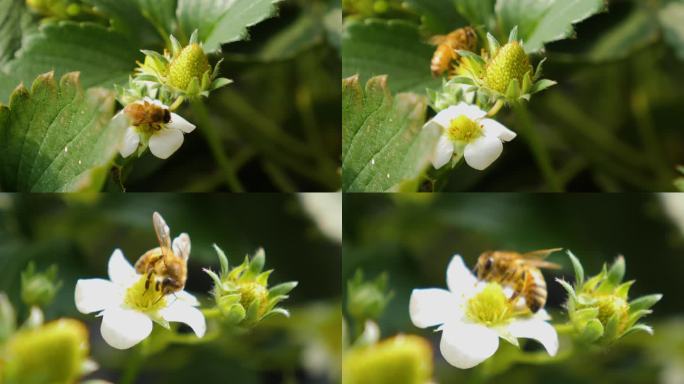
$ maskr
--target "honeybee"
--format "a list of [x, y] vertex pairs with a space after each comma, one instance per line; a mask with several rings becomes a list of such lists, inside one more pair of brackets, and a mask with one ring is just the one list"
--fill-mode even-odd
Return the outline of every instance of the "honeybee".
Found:
[[170, 231], [168, 226], [160, 214], [154, 211], [153, 216], [153, 224], [160, 246], [148, 251], [137, 260], [135, 267], [137, 273], [147, 275], [145, 286], [147, 291], [154, 281], [154, 289], [164, 295], [170, 294], [182, 290], [185, 285], [187, 277], [187, 263], [190, 253], [191, 244], [188, 234], [182, 233], [171, 242]]
[[452, 63], [459, 58], [457, 50], [463, 50], [474, 51], [477, 46], [477, 35], [475, 31], [472, 27], [464, 27], [455, 30], [446, 35], [438, 35], [434, 36], [429, 40], [430, 44], [437, 46], [431, 60], [431, 69], [433, 76], [440, 76], [449, 69]]
[[142, 100], [127, 105], [124, 109], [124, 113], [130, 120], [132, 125], [136, 126], [145, 125], [158, 126], [169, 123], [171, 119], [171, 114], [168, 108], [148, 100]]
[[544, 307], [547, 297], [547, 288], [545, 280], [540, 268], [551, 269], [559, 269], [560, 265], [543, 260], [551, 254], [563, 248], [554, 248], [522, 253], [503, 251], [489, 251], [481, 254], [475, 267], [479, 279], [494, 282], [511, 287], [514, 291], [510, 301], [516, 301], [521, 297], [525, 299], [525, 306], [534, 314]]

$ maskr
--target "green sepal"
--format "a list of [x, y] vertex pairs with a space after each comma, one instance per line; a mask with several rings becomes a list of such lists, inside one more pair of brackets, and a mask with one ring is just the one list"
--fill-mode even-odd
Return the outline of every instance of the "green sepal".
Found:
[[661, 294], [653, 294], [649, 295], [643, 296], [629, 302], [630, 311], [638, 311], [644, 309], [649, 309], [662, 299], [663, 295]]

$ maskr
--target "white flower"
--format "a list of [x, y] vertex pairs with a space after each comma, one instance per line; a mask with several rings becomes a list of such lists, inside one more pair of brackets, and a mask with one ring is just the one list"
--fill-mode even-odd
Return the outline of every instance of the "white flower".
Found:
[[203, 337], [206, 330], [206, 323], [203, 313], [196, 308], [200, 304], [194, 296], [184, 291], [162, 296], [153, 288], [145, 289], [146, 276], [137, 274], [132, 265], [125, 259], [121, 250], [116, 249], [111, 256], [108, 265], [109, 280], [101, 279], [78, 279], [75, 291], [75, 301], [77, 309], [82, 313], [98, 312], [97, 316], [102, 316], [101, 333], [104, 340], [111, 346], [118, 349], [129, 349], [150, 335], [154, 321], [168, 329], [168, 322], [182, 322], [190, 326], [198, 337]]
[[483, 170], [493, 163], [501, 154], [503, 150], [503, 142], [511, 141], [516, 137], [516, 133], [508, 129], [503, 125], [492, 119], [485, 118], [486, 112], [473, 105], [459, 103], [440, 112], [426, 124], [437, 124], [443, 129], [432, 158], [434, 168], [439, 169], [450, 161], [455, 154], [459, 156], [463, 155], [467, 164], [476, 170]]
[[[166, 124], [162, 122], [153, 124], [132, 125], [128, 127], [125, 133], [123, 141], [119, 151], [123, 157], [127, 157], [133, 154], [138, 148], [140, 144], [148, 145], [152, 154], [161, 159], [166, 159], [179, 149], [184, 140], [183, 134], [192, 132], [196, 127], [177, 114], [173, 112], [169, 113], [170, 119]], [[160, 101], [147, 97], [133, 103], [147, 109], [151, 106], [164, 109], [168, 112], [169, 108], [160, 102]], [[123, 109], [119, 114], [126, 114]]]
[[409, 308], [411, 320], [416, 327], [424, 328], [438, 326], [442, 333], [440, 347], [441, 352], [447, 362], [456, 367], [464, 369], [474, 367], [493, 355], [499, 347], [499, 336], [517, 346], [517, 338], [531, 338], [540, 342], [551, 356], [556, 355], [558, 348], [558, 336], [554, 327], [546, 321], [551, 319], [543, 308], [534, 315], [516, 316], [516, 310], [508, 299], [511, 292], [507, 295], [499, 284], [479, 281], [464, 264], [462, 258], [458, 255], [453, 257], [447, 269], [447, 283], [449, 290], [434, 288], [412, 290]]

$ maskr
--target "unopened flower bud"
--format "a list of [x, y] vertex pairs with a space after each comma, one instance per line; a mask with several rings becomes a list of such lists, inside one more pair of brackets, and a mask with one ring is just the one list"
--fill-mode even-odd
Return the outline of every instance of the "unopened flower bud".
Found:
[[20, 331], [11, 338], [5, 346], [3, 351], [4, 361], [0, 368], [0, 381], [8, 384], [15, 383], [31, 384], [48, 383], [73, 383], [84, 374], [87, 369], [92, 368], [92, 363], [87, 360], [89, 352], [88, 335], [87, 329], [81, 322], [71, 319], [60, 319], [34, 329]]
[[171, 62], [169, 69], [169, 73], [168, 80], [170, 85], [178, 89], [186, 90], [193, 80], [197, 78], [198, 84], [207, 72], [211, 70], [208, 59], [202, 48], [199, 44], [195, 43], [184, 47], [179, 54]]
[[410, 384], [425, 384], [431, 381], [433, 366], [432, 348], [426, 340], [418, 336], [408, 335], [399, 335], [370, 346], [349, 350], [343, 360], [343, 384], [359, 384], [364, 383], [387, 384], [401, 383]]
[[500, 93], [505, 94], [511, 82], [517, 80], [519, 85], [522, 84], [524, 75], [533, 70], [529, 59], [522, 46], [518, 41], [513, 41], [508, 43], [499, 49], [496, 54], [488, 64], [485, 70], [484, 82], [487, 87]]

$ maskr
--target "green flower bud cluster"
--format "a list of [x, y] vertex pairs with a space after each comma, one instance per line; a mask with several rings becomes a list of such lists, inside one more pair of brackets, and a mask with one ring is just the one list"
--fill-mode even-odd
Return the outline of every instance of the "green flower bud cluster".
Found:
[[459, 103], [463, 101], [469, 104], [473, 104], [475, 93], [473, 92], [466, 92], [467, 86], [463, 84], [443, 79], [441, 88], [435, 90], [431, 89], [427, 89], [428, 102], [434, 111], [439, 112]]
[[345, 355], [343, 361], [343, 384], [375, 383], [380, 384], [404, 383], [409, 384], [426, 384], [431, 382], [433, 366], [432, 346], [422, 337], [411, 335], [399, 335], [372, 345], [349, 350]]
[[569, 317], [579, 341], [585, 343], [609, 344], [630, 333], [642, 331], [652, 334], [654, 330], [649, 326], [638, 322], [641, 318], [653, 312], [650, 308], [663, 297], [659, 294], [646, 295], [630, 301], [628, 296], [629, 290], [636, 280], [623, 282], [626, 267], [624, 258], [620, 256], [609, 268], [604, 264], [602, 271], [597, 275], [585, 280], [583, 267], [579, 261], [572, 253], [568, 252], [574, 269], [576, 282], [574, 287], [562, 280], [557, 280], [568, 293], [568, 300], [566, 305]]
[[221, 60], [212, 68], [207, 55], [198, 39], [197, 30], [191, 36], [188, 45], [182, 46], [174, 36], [170, 36], [171, 52], [166, 51], [162, 54], [148, 50], [141, 50], [145, 57], [144, 61], [140, 63], [126, 88], [118, 88], [119, 100], [124, 106], [146, 97], [160, 100], [163, 104], [168, 105], [175, 109], [186, 99], [194, 99], [208, 96], [210, 92], [230, 84], [232, 81], [226, 78], [218, 77]]
[[17, 323], [17, 313], [5, 293], [0, 292], [0, 383], [15, 384], [70, 383], [75, 382], [82, 376], [90, 373], [96, 369], [96, 364], [88, 358], [89, 354], [88, 330], [84, 324], [74, 319], [60, 319], [44, 324], [42, 311], [37, 307], [32, 307], [28, 317], [19, 327]]
[[89, 354], [88, 331], [84, 324], [74, 319], [59, 319], [33, 329], [21, 330], [8, 340], [0, 352], [4, 364], [0, 365], [0, 381], [9, 384], [17, 383], [28, 384], [55, 383], [69, 383], [76, 382], [78, 378], [92, 370], [94, 364], [87, 359]]
[[393, 296], [393, 292], [388, 291], [388, 275], [384, 273], [380, 275], [374, 280], [364, 282], [363, 271], [357, 270], [353, 278], [348, 281], [347, 286], [347, 309], [352, 317], [362, 323], [370, 319], [378, 319]]
[[44, 272], [37, 272], [34, 263], [29, 263], [28, 267], [21, 275], [21, 295], [22, 301], [30, 307], [33, 306], [44, 307], [52, 302], [54, 298], [61, 286], [61, 282], [57, 280], [57, 266], [53, 265]]
[[532, 94], [539, 92], [556, 84], [556, 82], [548, 79], [541, 79], [542, 66], [545, 59], [541, 60], [536, 69], [533, 68], [521, 42], [517, 37], [517, 26], [510, 33], [507, 43], [503, 47], [493, 35], [487, 33], [488, 51], [484, 56], [468, 51], [458, 51], [461, 58], [456, 72], [457, 76], [451, 79], [449, 83], [454, 83], [468, 85], [467, 92], [477, 92], [479, 97], [483, 97], [491, 103], [502, 100], [511, 103], [517, 102], [521, 99], [529, 101]]
[[251, 260], [247, 255], [242, 264], [230, 269], [227, 258], [222, 250], [215, 245], [215, 249], [218, 255], [221, 270], [219, 274], [207, 269], [203, 270], [213, 279], [214, 287], [212, 291], [217, 307], [222, 319], [228, 324], [249, 327], [253, 326], [268, 316], [278, 314], [289, 316], [287, 309], [275, 307], [281, 302], [289, 297], [288, 293], [297, 286], [297, 282], [287, 282], [268, 288], [268, 280], [273, 270], [263, 271], [265, 260], [265, 253], [263, 249], [259, 249]]

